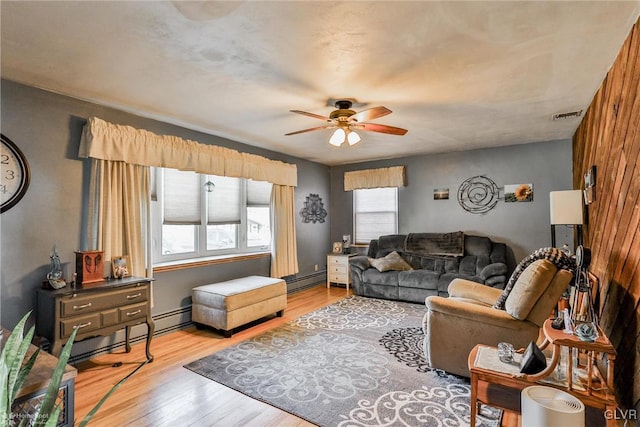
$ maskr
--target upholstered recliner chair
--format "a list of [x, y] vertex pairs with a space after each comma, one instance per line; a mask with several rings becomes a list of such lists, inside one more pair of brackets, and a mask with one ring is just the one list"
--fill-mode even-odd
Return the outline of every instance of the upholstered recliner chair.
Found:
[[432, 367], [462, 376], [468, 377], [468, 355], [475, 345], [480, 344], [495, 346], [500, 342], [509, 342], [516, 348], [526, 347], [531, 341], [537, 342], [540, 329], [544, 322], [551, 314], [562, 294], [567, 288], [573, 276], [572, 272], [564, 269], [558, 269], [554, 263], [546, 259], [538, 259], [530, 264], [521, 272], [504, 301], [504, 309], [494, 308], [504, 291], [463, 279], [453, 279], [448, 288], [449, 297], [431, 296], [427, 297], [425, 302], [427, 309], [423, 323], [423, 329], [425, 333], [424, 348], [427, 363]]

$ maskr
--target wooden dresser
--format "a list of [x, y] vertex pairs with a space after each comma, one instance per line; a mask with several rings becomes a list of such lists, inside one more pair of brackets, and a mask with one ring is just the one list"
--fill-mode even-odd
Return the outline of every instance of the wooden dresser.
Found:
[[75, 340], [79, 341], [90, 337], [110, 335], [121, 329], [126, 328], [126, 352], [131, 350], [129, 340], [131, 327], [143, 323], [147, 323], [146, 355], [148, 360], [152, 361], [153, 357], [150, 353], [150, 344], [155, 327], [151, 317], [151, 278], [126, 277], [121, 279], [117, 279], [73, 287], [69, 286], [58, 290], [38, 289], [37, 302], [36, 333], [46, 338], [51, 343], [50, 352], [58, 357], [62, 346], [68, 339], [75, 327], [79, 328]]

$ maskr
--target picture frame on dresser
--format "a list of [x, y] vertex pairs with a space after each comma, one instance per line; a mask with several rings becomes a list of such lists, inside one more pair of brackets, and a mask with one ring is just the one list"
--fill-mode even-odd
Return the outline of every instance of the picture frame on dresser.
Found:
[[333, 254], [341, 254], [343, 250], [343, 247], [342, 242], [333, 242], [333, 246], [332, 251]]
[[128, 255], [120, 255], [122, 256], [113, 257], [111, 261], [112, 271], [113, 278], [118, 279], [130, 276], [130, 263]]

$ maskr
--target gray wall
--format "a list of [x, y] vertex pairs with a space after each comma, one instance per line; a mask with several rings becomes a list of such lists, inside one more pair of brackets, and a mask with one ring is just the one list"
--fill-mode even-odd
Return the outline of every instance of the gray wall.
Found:
[[[86, 119], [91, 116], [97, 116], [110, 122], [142, 128], [159, 134], [170, 134], [204, 143], [218, 145], [264, 156], [268, 158], [296, 164], [298, 168], [298, 186], [295, 191], [296, 209], [301, 209], [306, 196], [310, 193], [320, 194], [328, 211], [329, 197], [329, 168], [326, 166], [135, 115], [113, 109], [2, 80], [1, 93], [1, 115], [2, 133], [18, 145], [27, 157], [31, 171], [31, 182], [28, 192], [19, 204], [0, 216], [0, 289], [1, 294], [0, 321], [4, 327], [12, 328], [23, 314], [35, 308], [35, 289], [40, 286], [49, 268], [49, 257], [52, 246], [56, 246], [68, 276], [73, 272], [72, 262], [75, 250], [83, 249], [83, 219], [86, 211], [85, 196], [89, 176], [89, 160], [77, 158], [81, 131]], [[190, 294], [192, 286], [252, 274], [269, 275], [269, 259], [260, 259], [161, 273], [155, 275], [153, 313], [158, 331], [169, 330], [189, 320]], [[297, 215], [297, 241], [300, 272], [288, 285], [291, 290], [324, 280], [323, 272], [326, 268], [326, 256], [331, 244], [329, 238], [329, 216], [325, 223], [303, 224], [301, 216]], [[121, 334], [108, 338], [98, 338], [74, 345], [74, 355], [86, 353], [121, 341]], [[314, 272], [316, 263], [320, 271]], [[133, 333], [138, 336], [142, 329]]]
[[[508, 244], [513, 250], [516, 262], [535, 249], [551, 245], [549, 218], [549, 191], [572, 189], [572, 148], [570, 140], [555, 141], [451, 153], [419, 156], [336, 167], [331, 168], [331, 214], [332, 218], [331, 231], [332, 240], [338, 239], [344, 234], [352, 233], [352, 192], [344, 192], [343, 177], [345, 171], [402, 165], [406, 166], [407, 186], [399, 190], [399, 233], [463, 231], [472, 234], [480, 234]], [[457, 200], [457, 192], [460, 185], [466, 178], [484, 174], [500, 187], [506, 184], [533, 183], [534, 202], [505, 203], [503, 198], [494, 209], [485, 214], [472, 214], [462, 209]], [[564, 226], [557, 226], [557, 244], [568, 243], [572, 246], [571, 230]], [[449, 188], [450, 196], [449, 200], [434, 200], [432, 191], [436, 188]]]

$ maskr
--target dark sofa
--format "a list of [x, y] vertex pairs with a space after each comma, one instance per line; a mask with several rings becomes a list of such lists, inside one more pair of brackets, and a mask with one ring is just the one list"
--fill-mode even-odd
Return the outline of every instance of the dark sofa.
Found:
[[[371, 241], [367, 256], [358, 256], [350, 258], [350, 270], [353, 289], [355, 294], [363, 296], [420, 303], [424, 303], [426, 297], [431, 295], [448, 296], [447, 289], [450, 282], [455, 278], [462, 278], [500, 289], [504, 288], [507, 277], [507, 246], [503, 243], [497, 243], [484, 236], [465, 235], [458, 231], [459, 248], [451, 252], [457, 255], [443, 255], [443, 251], [433, 250], [428, 247], [417, 247], [412, 243], [438, 234], [430, 233], [416, 233], [405, 235], [387, 235]], [[371, 265], [370, 260], [382, 258], [395, 251], [412, 267], [412, 270], [404, 271], [393, 270], [381, 272]], [[441, 233], [440, 235], [450, 237], [455, 233]]]

